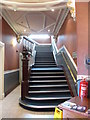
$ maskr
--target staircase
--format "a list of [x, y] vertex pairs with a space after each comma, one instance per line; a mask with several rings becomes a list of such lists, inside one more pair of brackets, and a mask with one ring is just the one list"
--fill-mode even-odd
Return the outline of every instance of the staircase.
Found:
[[42, 110], [54, 110], [57, 105], [71, 98], [71, 94], [69, 88], [64, 72], [63, 68], [61, 67], [57, 67], [57, 66], [54, 59], [51, 46], [49, 45], [44, 45], [40, 46], [36, 46], [36, 57], [34, 66], [32, 67], [29, 81], [28, 96], [25, 97], [25, 100], [20, 100], [20, 105], [24, 107], [25, 108], [29, 109]]

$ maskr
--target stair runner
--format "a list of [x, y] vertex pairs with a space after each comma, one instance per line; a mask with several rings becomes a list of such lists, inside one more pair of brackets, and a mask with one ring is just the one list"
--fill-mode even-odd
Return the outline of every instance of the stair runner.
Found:
[[49, 45], [44, 45], [40, 46], [36, 46], [36, 54], [35, 63], [31, 70], [31, 74], [30, 76], [29, 83], [28, 96], [25, 97], [25, 100], [20, 100], [20, 105], [24, 107], [25, 108], [29, 109], [44, 110], [54, 110], [57, 105], [71, 98], [71, 94], [69, 88], [64, 72], [63, 68], [61, 67], [57, 67], [57, 66], [54, 59], [51, 46]]

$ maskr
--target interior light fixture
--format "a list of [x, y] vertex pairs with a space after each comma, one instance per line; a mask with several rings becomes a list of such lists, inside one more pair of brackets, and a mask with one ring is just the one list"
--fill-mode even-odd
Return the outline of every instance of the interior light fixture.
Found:
[[49, 39], [51, 37], [47, 34], [33, 34], [28, 36], [30, 37], [28, 38], [35, 39]]
[[56, 10], [52, 9], [50, 10], [53, 12]]
[[13, 39], [12, 42], [12, 46], [15, 47], [17, 43], [16, 39]]
[[15, 12], [18, 10], [14, 9], [14, 13]]
[[26, 29], [24, 29], [24, 32], [26, 32]]
[[47, 31], [50, 32], [50, 29]]

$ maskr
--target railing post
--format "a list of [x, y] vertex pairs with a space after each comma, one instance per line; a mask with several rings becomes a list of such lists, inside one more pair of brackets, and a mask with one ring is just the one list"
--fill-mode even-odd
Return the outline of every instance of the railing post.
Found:
[[23, 54], [22, 65], [22, 77], [21, 90], [21, 99], [24, 100], [25, 96], [29, 95], [28, 94], [28, 61], [29, 61], [27, 56], [28, 54], [27, 50], [24, 46], [23, 50]]

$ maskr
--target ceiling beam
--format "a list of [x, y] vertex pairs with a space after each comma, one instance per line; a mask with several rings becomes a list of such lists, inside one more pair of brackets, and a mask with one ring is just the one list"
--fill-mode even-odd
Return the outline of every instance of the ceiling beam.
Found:
[[55, 26], [54, 27], [53, 32], [54, 32], [56, 27], [58, 23], [58, 22], [61, 12], [62, 9], [60, 9], [57, 17]]
[[48, 28], [56, 24], [54, 23], [53, 23], [49, 25], [43, 29], [42, 29], [39, 31], [37, 32], [39, 33]]

